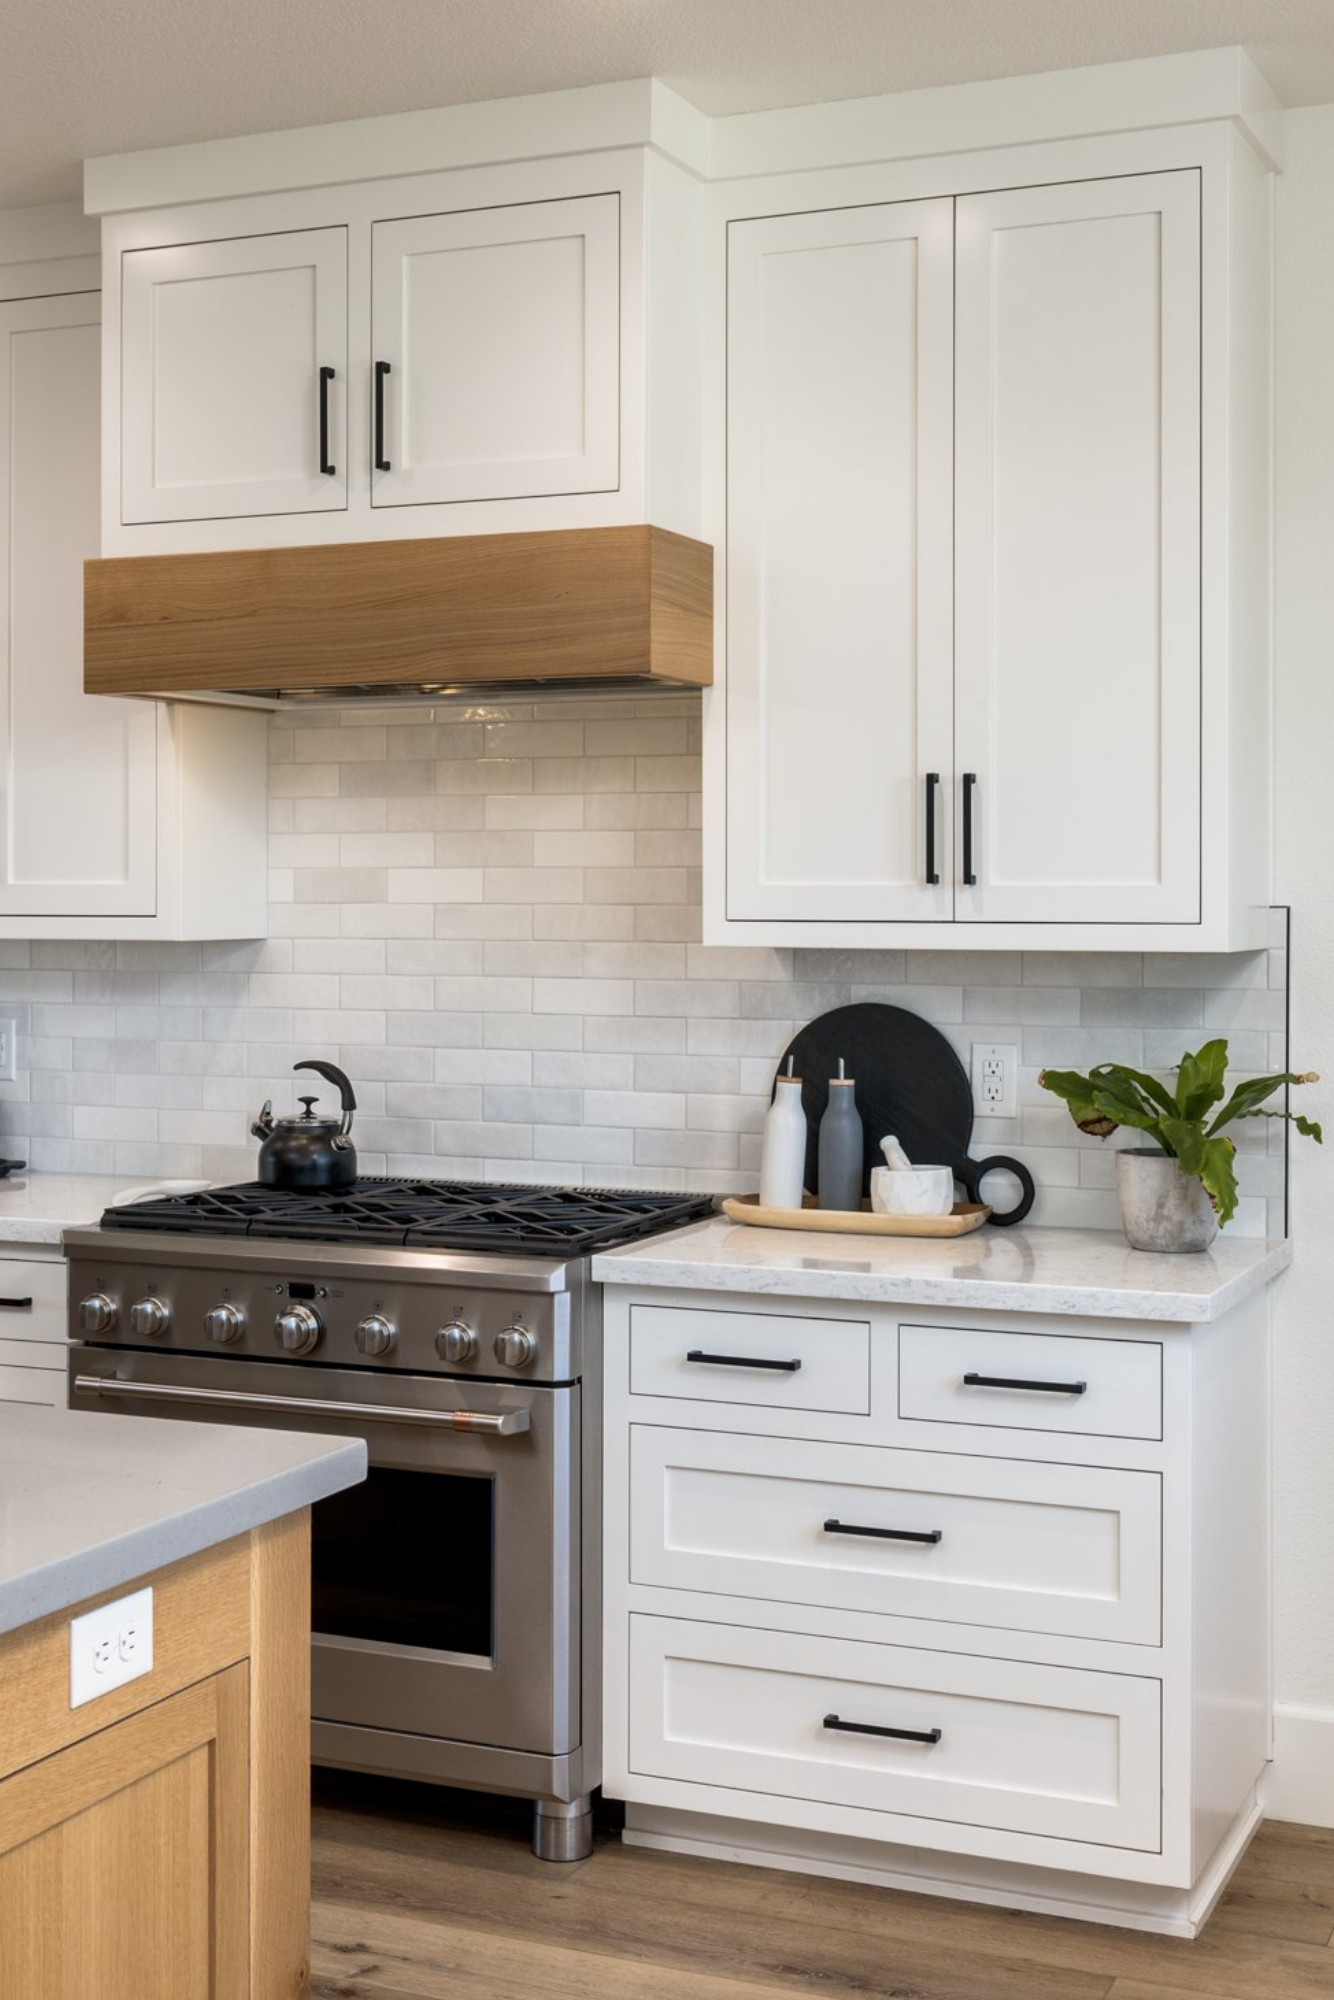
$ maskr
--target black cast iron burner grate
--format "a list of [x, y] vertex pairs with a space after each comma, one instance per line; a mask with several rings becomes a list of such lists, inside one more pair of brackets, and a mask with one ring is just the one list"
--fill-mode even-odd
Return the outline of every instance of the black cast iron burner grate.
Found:
[[102, 1227], [119, 1230], [147, 1230], [195, 1235], [474, 1250], [483, 1253], [513, 1252], [571, 1257], [633, 1241], [711, 1215], [715, 1202], [707, 1195], [628, 1190], [604, 1190], [366, 1177], [339, 1194], [294, 1194], [253, 1183], [174, 1196], [154, 1197], [103, 1213]]

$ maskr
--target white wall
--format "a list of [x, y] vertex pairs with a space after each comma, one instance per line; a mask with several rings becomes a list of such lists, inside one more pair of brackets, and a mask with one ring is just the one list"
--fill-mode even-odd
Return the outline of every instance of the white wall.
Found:
[[[1292, 1053], [1294, 1067], [1319, 1069], [1328, 1082], [1318, 1091], [1330, 1129], [1334, 1086], [1334, 105], [1289, 114], [1289, 167], [1277, 187], [1276, 314], [1276, 893], [1293, 904]], [[1271, 1811], [1334, 1826], [1334, 1238], [1329, 1225], [1334, 1185], [1334, 1136], [1323, 1150], [1298, 1142], [1292, 1153], [1293, 1228], [1298, 1254], [1278, 1300], [1276, 1327], [1276, 1759]]]

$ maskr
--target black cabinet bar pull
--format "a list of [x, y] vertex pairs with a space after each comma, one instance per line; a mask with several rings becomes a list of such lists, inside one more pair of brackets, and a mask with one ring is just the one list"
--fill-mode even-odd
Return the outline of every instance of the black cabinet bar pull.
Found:
[[976, 773], [963, 773], [963, 883], [971, 887], [976, 884], [973, 849], [974, 839], [973, 821], [974, 793], [977, 783]]
[[825, 1520], [822, 1525], [824, 1532], [829, 1533], [934, 1545], [940, 1543], [943, 1538], [943, 1530], [915, 1531], [849, 1524], [834, 1518]]
[[1087, 1383], [1083, 1381], [1067, 1382], [996, 1377], [970, 1372], [962, 1376], [965, 1386], [978, 1386], [1071, 1395], [1081, 1395], [1086, 1392]]
[[329, 459], [329, 386], [335, 378], [336, 371], [331, 367], [321, 366], [319, 370], [320, 383], [319, 396], [319, 454], [321, 475], [336, 476], [336, 466]]
[[710, 1353], [700, 1350], [690, 1350], [685, 1357], [688, 1362], [794, 1373], [799, 1371], [802, 1365], [801, 1359], [781, 1360]]
[[926, 815], [925, 880], [928, 885], [936, 885], [940, 881], [936, 855], [936, 826], [937, 794], [940, 781], [939, 773], [931, 772], [926, 774]]
[[823, 1719], [822, 1727], [830, 1730], [924, 1743], [933, 1745], [942, 1741], [942, 1731], [939, 1727], [924, 1731], [863, 1724], [843, 1720], [837, 1714], [827, 1714]]
[[374, 411], [374, 464], [377, 471], [387, 472], [391, 470], [391, 463], [384, 455], [384, 389], [385, 379], [391, 372], [391, 364], [377, 360], [375, 368]]
[[0, 1310], [24, 1311], [33, 1309], [33, 1297], [0, 1297]]

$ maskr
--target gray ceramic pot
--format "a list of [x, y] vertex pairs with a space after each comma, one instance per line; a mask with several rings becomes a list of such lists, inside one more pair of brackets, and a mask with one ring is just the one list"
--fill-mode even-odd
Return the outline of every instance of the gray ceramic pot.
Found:
[[1124, 1232], [1131, 1246], [1144, 1251], [1178, 1253], [1206, 1250], [1218, 1233], [1217, 1218], [1204, 1187], [1197, 1177], [1183, 1172], [1174, 1158], [1156, 1149], [1126, 1149], [1116, 1154], [1117, 1189]]

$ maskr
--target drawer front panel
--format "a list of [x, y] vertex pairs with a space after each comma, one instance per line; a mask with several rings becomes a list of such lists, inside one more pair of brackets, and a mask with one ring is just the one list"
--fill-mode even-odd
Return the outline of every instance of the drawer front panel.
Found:
[[[1157, 1680], [639, 1616], [631, 1620], [630, 1767], [633, 1773], [730, 1790], [1152, 1852], [1160, 1850], [1160, 1685]], [[831, 1720], [872, 1730], [911, 1731], [918, 1740], [832, 1728]]]
[[67, 1402], [66, 1371], [62, 1367], [13, 1365], [0, 1358], [0, 1404], [20, 1404], [64, 1408]]
[[[1161, 1483], [1159, 1474], [635, 1426], [631, 1430], [631, 1573], [634, 1583], [788, 1603], [1149, 1645], [1160, 1643]], [[889, 1535], [939, 1536], [937, 1540], [889, 1539]]]
[[904, 1419], [1078, 1435], [1157, 1439], [1162, 1437], [1162, 1347], [1158, 1341], [1099, 1340], [1087, 1337], [904, 1324], [899, 1330], [899, 1414]]
[[67, 1282], [65, 1261], [50, 1262], [13, 1258], [0, 1258], [0, 1355], [9, 1341], [58, 1343], [63, 1349], [67, 1342]]
[[635, 1394], [761, 1407], [866, 1414], [870, 1406], [870, 1327], [869, 1320], [687, 1307], [635, 1306], [630, 1313], [631, 1391]]

